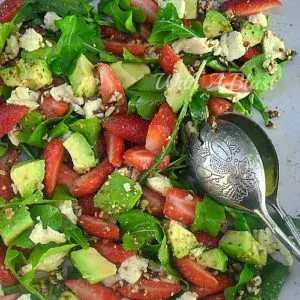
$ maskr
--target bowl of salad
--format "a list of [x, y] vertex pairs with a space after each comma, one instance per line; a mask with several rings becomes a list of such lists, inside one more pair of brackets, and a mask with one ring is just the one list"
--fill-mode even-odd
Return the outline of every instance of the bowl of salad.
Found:
[[[169, 299], [193, 300], [198, 299], [278, 299], [282, 288], [289, 277], [293, 257], [256, 216], [218, 204], [201, 190], [195, 181], [188, 165], [188, 143], [186, 128], [192, 126], [199, 130], [206, 122], [212, 126], [219, 115], [231, 111], [251, 117], [255, 113], [270, 130], [276, 125], [277, 111], [267, 109], [262, 98], [279, 83], [286, 67], [296, 54], [269, 26], [270, 21], [269, 10], [283, 5], [280, 0], [229, 0], [219, 4], [212, 1], [180, 0], [157, 1], [147, 0], [104, 0], [96, 4], [86, 0], [4, 0], [0, 5], [0, 242], [0, 299], [58, 299], [62, 300]], [[285, 223], [274, 215], [280, 226], [285, 230]], [[284, 294], [294, 298], [298, 290], [293, 287], [293, 294]]]

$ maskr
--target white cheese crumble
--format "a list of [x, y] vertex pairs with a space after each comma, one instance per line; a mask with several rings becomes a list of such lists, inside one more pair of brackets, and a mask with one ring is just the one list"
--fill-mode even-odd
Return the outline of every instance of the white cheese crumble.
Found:
[[70, 103], [79, 105], [83, 105], [84, 103], [84, 99], [81, 97], [76, 97], [73, 90], [71, 86], [66, 83], [63, 84], [59, 86], [55, 87], [54, 87], [50, 90], [50, 94], [53, 98], [54, 100], [59, 101], [63, 101], [67, 103]]
[[173, 187], [169, 178], [161, 175], [158, 175], [147, 179], [147, 186], [155, 191], [156, 191], [164, 196], [166, 195], [168, 189]]
[[16, 299], [18, 300], [31, 300], [31, 294], [25, 294], [21, 295], [21, 296]]
[[158, 0], [158, 6], [161, 8], [165, 8], [168, 3], [172, 3], [175, 7], [177, 11], [179, 18], [181, 19], [183, 18], [185, 14], [186, 4], [184, 0]]
[[208, 89], [212, 92], [218, 92], [216, 93], [221, 94], [225, 95], [223, 96], [222, 97], [232, 101], [233, 103], [237, 102], [242, 99], [246, 97], [251, 93], [249, 92], [237, 92], [230, 90], [225, 87], [221, 86], [219, 86], [214, 88]]
[[214, 55], [216, 56], [220, 56], [224, 57], [227, 61], [233, 61], [240, 58], [241, 57], [246, 53], [246, 49], [244, 46], [243, 37], [241, 33], [236, 31], [234, 31], [223, 35], [222, 36], [220, 40], [220, 45], [214, 51]]
[[58, 29], [55, 24], [55, 21], [60, 20], [61, 20], [61, 16], [60, 18], [55, 12], [47, 12], [44, 17], [44, 25], [42, 25], [43, 28], [51, 31], [55, 33], [56, 31], [57, 33]]
[[219, 41], [217, 40], [208, 40], [207, 38], [193, 37], [194, 38], [186, 39], [182, 39], [173, 43], [172, 46], [173, 50], [177, 53], [179, 53], [182, 51], [186, 53], [202, 55], [213, 51], [219, 46]]
[[62, 202], [61, 202], [58, 207], [62, 214], [68, 218], [73, 224], [76, 224], [78, 219], [73, 210], [72, 203], [72, 201], [70, 200], [66, 200]]
[[22, 105], [26, 106], [30, 108], [30, 110], [34, 110], [38, 108], [39, 107], [39, 103], [38, 102], [40, 94], [37, 92], [33, 91], [28, 88], [24, 87], [17, 87], [16, 89], [12, 91], [11, 96], [6, 102], [9, 104]]
[[32, 264], [26, 264], [28, 265], [24, 265], [21, 269], [22, 276], [23, 275], [24, 275], [29, 272], [32, 271], [33, 267]]
[[8, 135], [7, 133], [9, 139], [14, 146], [18, 146], [20, 143], [18, 136], [19, 132], [20, 132], [20, 128], [16, 125], [8, 132]]
[[268, 21], [266, 16], [262, 13], [257, 13], [259, 14], [251, 15], [248, 17], [249, 22], [253, 23], [254, 24], [260, 25], [262, 28], [266, 28], [268, 25]]
[[124, 189], [126, 192], [130, 192], [131, 191], [131, 187], [130, 183], [124, 183], [123, 185]]
[[115, 275], [111, 277], [104, 279], [101, 283], [107, 287], [111, 287], [117, 282], [121, 280], [120, 276], [118, 275], [119, 274]]
[[18, 56], [20, 47], [19, 48], [19, 43], [18, 39], [17, 34], [11, 34], [11, 35], [7, 40], [7, 45], [5, 49], [5, 53], [7, 54], [9, 59], [13, 59], [17, 57]]
[[37, 270], [47, 272], [51, 272], [57, 270], [60, 265], [64, 262], [64, 259], [66, 255], [66, 253], [56, 253], [58, 254], [54, 254], [47, 257], [40, 262], [36, 268]]
[[43, 37], [33, 29], [31, 28], [30, 28], [25, 31], [25, 33], [19, 38], [20, 46], [20, 47], [25, 49], [25, 50], [30, 52], [36, 50], [45, 46], [43, 42]]
[[139, 280], [143, 273], [147, 271], [148, 264], [148, 260], [135, 255], [129, 258], [122, 263], [118, 271], [120, 278], [132, 284], [136, 283]]
[[41, 222], [38, 222], [34, 227], [29, 237], [31, 241], [35, 244], [47, 244], [51, 242], [54, 242], [58, 244], [67, 242], [64, 234], [52, 229], [51, 227], [47, 226], [46, 230], [45, 228], [44, 230], [43, 226]]
[[273, 254], [278, 251], [279, 251], [286, 260], [288, 265], [291, 266], [293, 265], [293, 257], [288, 250], [273, 234], [269, 228], [258, 230], [253, 230], [253, 235], [258, 242], [262, 245], [265, 246], [268, 254]]
[[193, 292], [187, 291], [178, 298], [176, 299], [179, 300], [196, 300], [198, 299], [198, 295], [197, 294]]
[[290, 49], [286, 49], [286, 47], [283, 41], [279, 38], [272, 33], [274, 32], [268, 31], [265, 35], [263, 41], [263, 46], [264, 52], [267, 58], [273, 59], [273, 60], [278, 58], [279, 59], [283, 60], [287, 58], [288, 50]]
[[97, 117], [103, 117], [103, 114], [100, 113], [100, 109], [102, 104], [102, 100], [99, 98], [96, 99], [91, 101], [86, 102], [83, 108], [84, 114], [86, 118], [87, 119]]

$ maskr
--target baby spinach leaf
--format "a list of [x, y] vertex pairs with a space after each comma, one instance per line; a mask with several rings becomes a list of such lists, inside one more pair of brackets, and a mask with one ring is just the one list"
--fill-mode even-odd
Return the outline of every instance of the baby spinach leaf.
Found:
[[20, 9], [17, 14], [13, 20], [13, 21], [15, 24], [19, 24], [34, 19], [39, 16], [37, 14], [35, 4], [36, 6], [36, 0], [24, 0], [22, 5]]
[[200, 23], [195, 25], [194, 29], [190, 28], [186, 28], [184, 27], [175, 7], [172, 3], [168, 3], [164, 9], [160, 9], [158, 14], [157, 19], [153, 27], [152, 32], [148, 40], [150, 44], [156, 47], [161, 47], [165, 44], [169, 44], [179, 39], [189, 38], [196, 37], [205, 37], [203, 33], [199, 29]]
[[217, 236], [220, 230], [222, 224], [226, 219], [225, 210], [224, 206], [217, 203], [211, 198], [207, 195], [205, 195], [204, 200], [197, 203], [194, 223], [193, 223], [191, 228], [193, 232], [198, 231], [204, 231], [208, 233], [213, 236]]
[[207, 120], [208, 116], [207, 110], [207, 106], [210, 95], [210, 93], [206, 92], [201, 92], [199, 91], [193, 96], [192, 101], [189, 106], [190, 110], [190, 113], [193, 121], [194, 127], [198, 129], [201, 124]]

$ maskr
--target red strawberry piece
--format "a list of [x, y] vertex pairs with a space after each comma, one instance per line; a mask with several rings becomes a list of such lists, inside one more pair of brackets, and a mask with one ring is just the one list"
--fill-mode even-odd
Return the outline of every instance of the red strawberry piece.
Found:
[[18, 160], [18, 156], [19, 156], [16, 150], [11, 148], [9, 149], [8, 149], [5, 155], [1, 157], [0, 158], [0, 170], [7, 170]]
[[226, 100], [225, 99], [213, 96], [211, 96], [208, 102], [208, 109], [211, 115], [216, 116], [218, 116], [227, 111], [230, 109], [230, 103]]
[[[145, 149], [143, 148], [135, 147], [126, 151], [123, 156], [126, 164], [132, 166], [136, 167], [138, 170], [142, 170], [142, 171], [150, 169], [155, 159], [156, 155]], [[169, 165], [170, 161], [170, 156], [166, 156], [159, 166], [159, 169], [163, 169], [167, 167]]]
[[114, 72], [109, 65], [101, 63], [98, 65], [98, 69], [100, 78], [100, 94], [101, 94], [104, 105], [108, 105], [110, 102], [113, 96], [119, 97], [118, 99], [117, 97], [116, 108], [117, 106], [116, 112], [121, 112], [125, 113], [127, 110], [127, 104], [124, 90], [120, 81], [118, 77]]
[[116, 29], [112, 27], [108, 26], [102, 26], [101, 29], [101, 33], [103, 36], [105, 38], [122, 43], [122, 42], [126, 42], [128, 39], [128, 35], [124, 33], [120, 32]]
[[45, 179], [44, 177], [45, 192], [48, 197], [51, 197], [54, 191], [57, 181], [58, 176], [63, 159], [64, 149], [62, 141], [58, 139], [56, 139], [49, 142], [44, 151], [45, 167]]
[[154, 1], [150, 0], [131, 0], [131, 5], [137, 7], [141, 9], [146, 13], [147, 17], [147, 22], [151, 24], [152, 24], [155, 22], [157, 13], [158, 13], [158, 6]]
[[234, 281], [229, 275], [220, 273], [221, 274], [216, 275], [215, 277], [218, 282], [218, 284], [214, 287], [206, 287], [194, 286], [192, 287], [192, 291], [196, 293], [200, 298], [205, 297], [216, 294], [217, 293], [223, 292], [225, 289], [230, 287], [234, 285]]
[[110, 261], [116, 264], [120, 264], [122, 263], [129, 258], [135, 255], [136, 255], [136, 251], [129, 251], [125, 250], [123, 246], [114, 242], [110, 240], [100, 240], [96, 242], [95, 247], [100, 254]]
[[20, 294], [12, 294], [10, 295], [4, 296], [0, 296], [0, 300], [17, 300], [20, 296]]
[[175, 282], [168, 282], [149, 280], [143, 279], [134, 284], [129, 284], [122, 287], [118, 289], [118, 292], [125, 297], [131, 299], [152, 300], [163, 299], [167, 299], [171, 297], [180, 292], [181, 288], [180, 284]]
[[218, 294], [208, 297], [207, 300], [225, 300], [227, 299], [224, 294], [225, 293], [222, 293]]
[[105, 133], [105, 139], [107, 147], [106, 146], [107, 152], [107, 154], [109, 162], [115, 167], [119, 167], [122, 165], [124, 152], [125, 152], [125, 143], [124, 139], [111, 133], [107, 130]]
[[75, 180], [79, 179], [79, 175], [66, 165], [65, 164], [61, 164], [59, 170], [57, 177], [57, 184], [67, 186], [70, 190]]
[[246, 53], [242, 58], [244, 61], [248, 61], [252, 59], [252, 58], [260, 55], [264, 52], [262, 50], [258, 48], [252, 47], [253, 48], [249, 48]]
[[46, 119], [50, 118], [61, 117], [65, 116], [69, 109], [69, 105], [66, 102], [62, 101], [55, 101], [50, 95], [48, 96], [44, 95], [41, 101], [40, 108], [41, 113], [44, 115], [45, 115]]
[[92, 194], [79, 199], [78, 202], [78, 203], [82, 210], [82, 214], [84, 215], [97, 216], [101, 213], [101, 210], [94, 205], [94, 194]]
[[65, 284], [76, 296], [80, 298], [80, 300], [119, 300], [119, 297], [115, 294], [113, 290], [100, 284], [91, 284], [87, 281], [82, 279], [75, 279], [71, 280], [66, 280]]
[[15, 105], [5, 104], [1, 104], [0, 107], [0, 138], [1, 138], [9, 132], [29, 111], [29, 108], [25, 106]]
[[146, 149], [156, 154], [157, 154], [166, 146], [173, 131], [175, 127], [177, 121], [177, 117], [176, 115], [169, 106], [169, 105], [165, 103], [160, 108], [158, 112], [151, 121], [147, 135], [146, 144]]
[[116, 41], [108, 40], [103, 40], [104, 46], [106, 51], [108, 51], [115, 55], [119, 56], [123, 56], [124, 48], [126, 49], [132, 54], [136, 56], [143, 56], [145, 53], [147, 49], [147, 45], [143, 44], [127, 43], [121, 43]]
[[165, 203], [165, 199], [162, 195], [155, 191], [145, 186], [143, 188], [143, 199], [147, 200], [149, 204], [147, 205], [146, 210], [151, 214], [157, 216], [162, 216], [163, 214], [164, 207]]
[[0, 197], [3, 198], [8, 201], [12, 199], [15, 195], [12, 188], [12, 182], [9, 175], [10, 174], [3, 170], [0, 170]]
[[77, 197], [83, 197], [94, 193], [98, 191], [98, 190], [104, 183], [107, 179], [110, 174], [114, 171], [114, 167], [107, 161], [109, 160], [105, 160], [101, 163], [95, 168], [89, 172], [81, 176], [74, 181], [72, 186], [71, 188], [71, 192]]
[[78, 224], [91, 235], [101, 238], [105, 239], [118, 240], [120, 236], [119, 229], [117, 225], [105, 222], [101, 219], [90, 216], [85, 215], [81, 215], [78, 219]]
[[4, 263], [5, 257], [5, 250], [2, 245], [1, 247], [0, 245], [0, 283], [2, 284], [9, 285], [13, 285], [17, 283], [17, 281], [15, 277], [11, 272], [5, 265]]
[[240, 0], [229, 0], [225, 2], [220, 6], [221, 11], [225, 12], [229, 11], [231, 12], [236, 16], [246, 16], [258, 14], [258, 13], [263, 12], [270, 9], [274, 7], [281, 6], [282, 2], [279, 0], [246, 0], [248, 1]]
[[165, 73], [170, 75], [173, 74], [175, 64], [180, 60], [180, 58], [173, 50], [170, 46], [166, 44], [162, 49], [161, 54], [160, 52], [159, 59], [160, 65], [162, 69]]
[[107, 120], [103, 123], [103, 127], [113, 134], [118, 136], [128, 141], [138, 144], [145, 144], [149, 125], [149, 122], [143, 119], [136, 115], [117, 115]]
[[149, 37], [151, 33], [151, 31], [152, 29], [150, 24], [143, 23], [145, 24], [140, 24], [139, 29], [139, 33], [141, 37], [143, 40], [147, 40]]
[[237, 92], [249, 92], [253, 91], [249, 83], [243, 76], [239, 74], [225, 73], [214, 73], [212, 74], [206, 74], [201, 76], [199, 80], [199, 83], [201, 87], [208, 90], [212, 90], [218, 87], [224, 87], [232, 91]]
[[0, 5], [0, 23], [10, 22], [16, 15], [20, 8], [22, 4], [21, 0], [4, 0]]
[[217, 248], [219, 244], [220, 238], [221, 240], [222, 235], [220, 234], [215, 237], [212, 236], [205, 232], [196, 232], [194, 234], [199, 242], [206, 246], [208, 248]]
[[189, 19], [183, 19], [183, 24], [185, 28], [189, 28], [191, 25], [193, 20]]
[[187, 225], [191, 225], [193, 223], [195, 216], [195, 211], [197, 203], [201, 199], [196, 196], [190, 194], [186, 191], [181, 189], [175, 188], [170, 188], [167, 192], [165, 206], [163, 211], [165, 216], [173, 220], [175, 220]]
[[217, 280], [211, 273], [206, 270], [199, 264], [194, 260], [188, 257], [180, 259], [175, 259], [175, 264], [177, 268], [179, 271], [187, 281], [197, 286], [209, 288], [213, 288], [217, 286], [218, 285], [218, 281]]

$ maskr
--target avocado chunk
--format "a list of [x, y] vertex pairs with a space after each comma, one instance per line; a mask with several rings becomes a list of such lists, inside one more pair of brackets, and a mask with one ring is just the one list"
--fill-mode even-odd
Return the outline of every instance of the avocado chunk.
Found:
[[247, 22], [244, 23], [241, 28], [241, 33], [243, 37], [243, 40], [246, 45], [250, 47], [256, 46], [257, 44], [261, 43], [262, 40], [264, 35], [264, 32], [260, 25], [256, 24], [253, 24], [247, 21]]
[[15, 206], [1, 209], [0, 214], [0, 234], [4, 243], [8, 246], [13, 241], [24, 231], [29, 228], [33, 225], [33, 221], [31, 217], [27, 207], [23, 206], [19, 207]]
[[27, 62], [27, 61], [32, 60], [46, 60], [50, 54], [53, 50], [53, 47], [46, 46], [42, 48], [40, 48], [38, 49], [30, 52], [25, 50], [23, 50], [21, 54], [21, 58]]
[[169, 83], [165, 92], [165, 96], [167, 102], [174, 112], [178, 112], [184, 103], [192, 92], [191, 89], [197, 89], [198, 85], [193, 77], [188, 70], [184, 63], [180, 59], [175, 65], [173, 75]]
[[79, 298], [75, 296], [72, 292], [68, 291], [65, 291], [59, 296], [58, 300], [79, 300]]
[[256, 241], [252, 235], [247, 231], [227, 231], [221, 239], [219, 244], [221, 249], [229, 256], [242, 262], [258, 265], [266, 265], [267, 257], [267, 253], [266, 248]]
[[119, 62], [113, 63], [111, 66], [112, 69], [116, 74], [119, 78], [121, 82], [124, 89], [126, 89], [133, 85], [140, 80], [146, 75], [151, 73], [150, 68], [145, 64], [124, 63], [120, 61]]
[[197, 17], [197, 12], [198, 0], [185, 0], [185, 11], [184, 18], [187, 19], [196, 19]]
[[45, 164], [44, 160], [32, 160], [30, 161], [26, 161], [17, 163], [12, 167], [10, 176], [17, 188], [21, 196], [24, 198], [28, 197], [41, 188], [45, 173]]
[[76, 251], [71, 252], [71, 259], [74, 265], [81, 273], [83, 278], [87, 279], [91, 284], [97, 283], [105, 279], [115, 275], [117, 273], [117, 269], [115, 265], [99, 254], [97, 250], [93, 248], [87, 248], [89, 249], [84, 249]]
[[172, 220], [169, 225], [167, 230], [168, 236], [170, 240], [175, 257], [180, 259], [186, 256], [188, 256], [191, 251], [192, 250], [198, 246], [198, 242], [196, 238], [191, 232], [184, 228], [181, 224], [177, 222]]
[[226, 272], [227, 270], [227, 266], [228, 258], [224, 252], [220, 249], [219, 248], [215, 248], [204, 252], [201, 256], [199, 260], [199, 263], [204, 266], [207, 267], [218, 270], [222, 272]]
[[203, 29], [206, 37], [209, 38], [213, 38], [218, 37], [226, 33], [233, 31], [233, 29], [229, 20], [221, 13], [217, 11], [216, 11], [211, 10], [207, 12], [205, 19], [203, 23]]
[[122, 175], [115, 171], [109, 178], [107, 182], [103, 185], [94, 198], [95, 204], [105, 212], [117, 218], [119, 215], [132, 209], [141, 196], [142, 192], [141, 186], [136, 182], [127, 177]]
[[91, 145], [87, 142], [86, 138], [81, 134], [76, 132], [77, 133], [72, 133], [64, 142], [63, 144], [69, 153], [72, 159], [73, 165], [74, 170], [79, 173], [84, 173], [88, 171], [92, 168], [96, 166], [97, 162], [94, 152]]
[[93, 64], [87, 59], [85, 55], [81, 54], [77, 61], [76, 66], [73, 72], [69, 77], [72, 87], [76, 95], [82, 97], [91, 97], [95, 95], [97, 90], [97, 83], [93, 73]]
[[3, 80], [5, 84], [10, 87], [22, 86], [37, 90], [52, 83], [52, 75], [45, 60], [30, 60], [26, 61], [21, 59], [15, 67], [11, 67], [2, 69], [0, 69], [0, 76]]
[[17, 31], [18, 27], [12, 22], [9, 22], [5, 23], [1, 23], [0, 26], [0, 53], [2, 53], [3, 49], [7, 39], [8, 39], [13, 32]]

